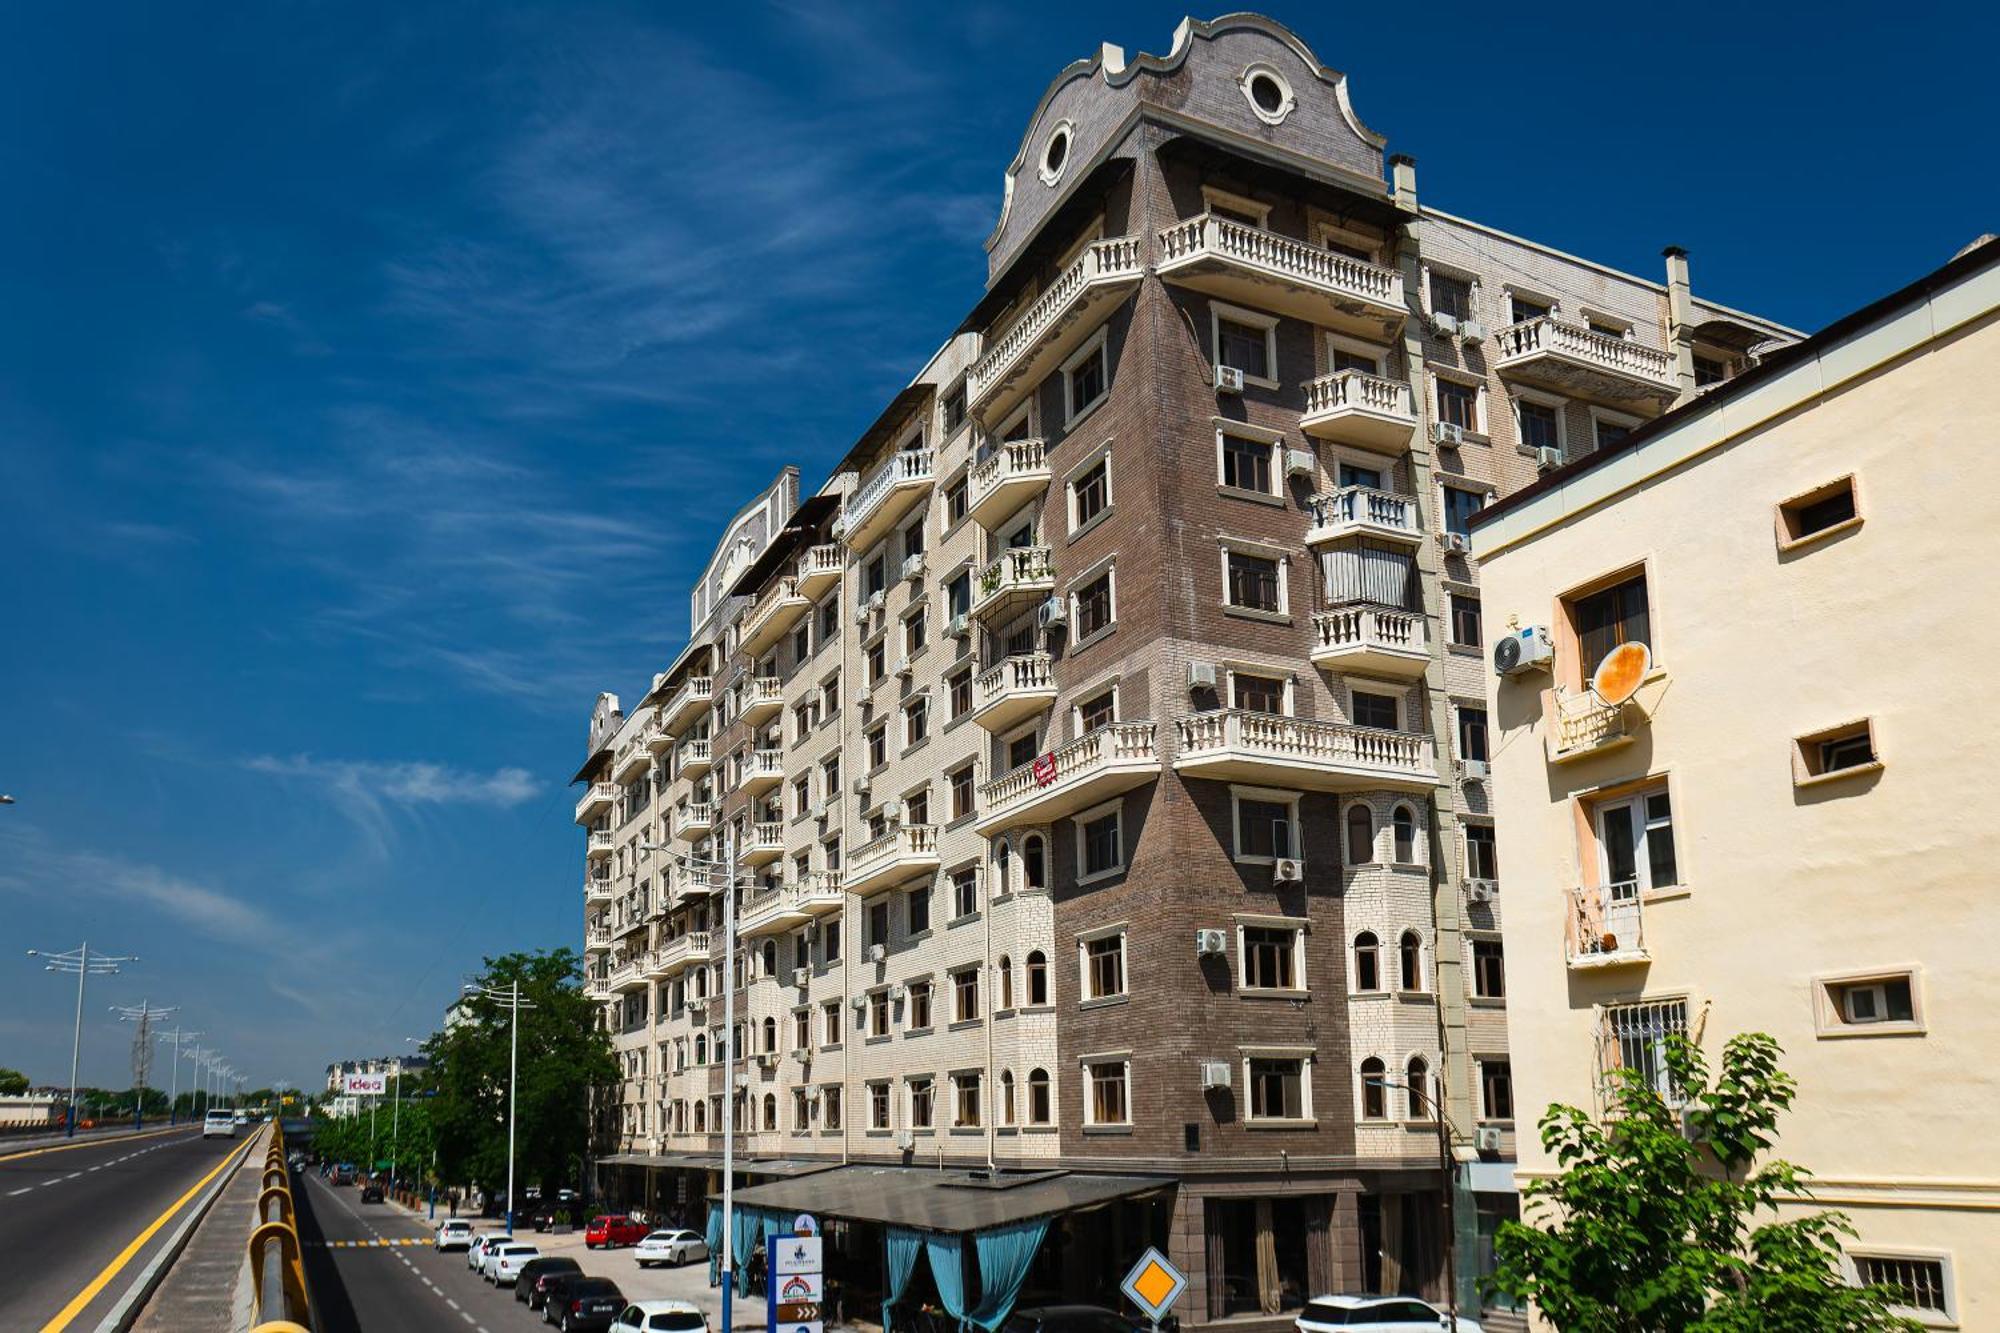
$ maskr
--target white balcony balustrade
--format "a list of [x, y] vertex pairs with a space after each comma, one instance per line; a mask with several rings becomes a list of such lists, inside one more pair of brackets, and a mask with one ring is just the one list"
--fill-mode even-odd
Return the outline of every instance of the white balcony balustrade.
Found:
[[1128, 236], [1094, 241], [1028, 307], [1003, 328], [990, 332], [984, 353], [967, 372], [968, 409], [986, 426], [994, 425], [1083, 342], [1139, 282], [1145, 269], [1140, 238]]
[[1363, 672], [1409, 679], [1423, 675], [1431, 659], [1427, 620], [1422, 613], [1358, 604], [1316, 613], [1313, 618], [1314, 638], [1310, 656], [1314, 663], [1330, 670]]
[[1029, 606], [1045, 599], [1054, 591], [1056, 573], [1052, 550], [1045, 546], [1009, 547], [981, 570], [975, 580], [971, 615], [992, 624], [999, 624], [1011, 619]]
[[712, 742], [706, 738], [697, 738], [680, 743], [676, 758], [676, 776], [692, 780], [701, 777], [712, 768]]
[[843, 560], [840, 545], [828, 543], [809, 548], [801, 555], [798, 565], [797, 577], [799, 594], [815, 601], [839, 583], [842, 573]]
[[997, 442], [973, 464], [968, 480], [969, 513], [975, 523], [990, 530], [1017, 512], [1024, 504], [1046, 493], [1051, 477], [1045, 444], [1040, 437]]
[[1644, 940], [1642, 895], [1638, 883], [1628, 880], [1605, 885], [1580, 887], [1570, 890], [1565, 947], [1570, 968], [1587, 969], [1638, 964], [1650, 961]]
[[1185, 776], [1327, 791], [1399, 790], [1419, 792], [1437, 784], [1432, 738], [1428, 735], [1240, 710], [1222, 710], [1189, 716], [1178, 721], [1179, 751], [1173, 766]]
[[798, 579], [790, 574], [779, 576], [764, 590], [744, 618], [739, 643], [742, 652], [752, 656], [760, 654], [780, 640], [810, 608], [811, 602], [800, 592]]
[[766, 792], [780, 784], [784, 779], [783, 753], [781, 749], [770, 748], [752, 751], [745, 758], [741, 784], [741, 789], [754, 796]]
[[1155, 724], [1148, 720], [1109, 723], [983, 785], [976, 829], [985, 836], [1013, 827], [1049, 822], [1157, 779], [1162, 767], [1155, 740]]
[[756, 676], [745, 682], [742, 698], [742, 719], [752, 725], [759, 725], [778, 715], [783, 709], [783, 681], [775, 676]]
[[1553, 706], [1554, 724], [1548, 739], [1548, 759], [1554, 763], [1566, 763], [1628, 744], [1634, 737], [1633, 725], [1644, 716], [1631, 702], [1606, 704], [1588, 690], [1573, 694], [1559, 688], [1550, 692], [1549, 698]]
[[591, 830], [587, 836], [586, 853], [588, 859], [600, 859], [609, 858], [614, 850], [613, 835], [607, 830]]
[[739, 858], [745, 865], [755, 867], [768, 864], [781, 858], [785, 851], [784, 826], [781, 822], [766, 821], [753, 824], [748, 831], [738, 852]]
[[1308, 499], [1309, 527], [1306, 538], [1309, 545], [1347, 538], [1367, 537], [1416, 544], [1423, 540], [1421, 517], [1414, 497], [1362, 486], [1349, 486]]
[[863, 894], [922, 875], [935, 872], [940, 863], [936, 826], [926, 825], [900, 825], [854, 849], [849, 859], [843, 882], [845, 890], [850, 893]]
[[1550, 314], [1502, 328], [1495, 337], [1495, 366], [1503, 378], [1551, 389], [1566, 395], [1622, 405], [1669, 401], [1677, 395], [1678, 385], [1671, 356], [1629, 338], [1607, 334]]
[[1327, 441], [1399, 456], [1409, 448], [1416, 422], [1409, 383], [1350, 369], [1309, 381], [1305, 386], [1305, 410], [1299, 425], [1305, 433]]
[[586, 825], [607, 812], [615, 805], [619, 795], [619, 786], [610, 782], [593, 782], [588, 786], [576, 805], [574, 819], [577, 824]]
[[1044, 651], [1007, 657], [980, 674], [974, 682], [974, 723], [989, 731], [998, 732], [1008, 730], [1024, 719], [1049, 708], [1055, 699], [1057, 690], [1051, 656]]
[[1159, 234], [1161, 279], [1231, 301], [1381, 341], [1393, 334], [1407, 317], [1402, 273], [1225, 217], [1205, 213], [1164, 228]]
[[713, 680], [709, 677], [696, 677], [685, 681], [661, 712], [661, 716], [668, 730], [677, 737], [703, 715], [712, 704]]
[[859, 485], [847, 503], [842, 530], [847, 546], [856, 551], [866, 550], [930, 493], [934, 481], [935, 451], [929, 448], [901, 450], [889, 456]]

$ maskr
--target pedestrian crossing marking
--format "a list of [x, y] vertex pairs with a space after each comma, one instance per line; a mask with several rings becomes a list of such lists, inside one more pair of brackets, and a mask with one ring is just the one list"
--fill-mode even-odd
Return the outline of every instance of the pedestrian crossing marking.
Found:
[[392, 1246], [405, 1246], [428, 1245], [432, 1243], [429, 1237], [361, 1240], [333, 1240], [309, 1242], [309, 1246], [315, 1248], [372, 1248]]

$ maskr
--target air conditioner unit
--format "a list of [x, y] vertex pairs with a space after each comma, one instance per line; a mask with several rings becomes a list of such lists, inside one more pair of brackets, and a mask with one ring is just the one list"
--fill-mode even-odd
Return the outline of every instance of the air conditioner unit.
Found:
[[1303, 881], [1305, 869], [1304, 861], [1293, 858], [1277, 858], [1273, 864], [1273, 883], [1299, 883]]
[[913, 1149], [915, 1142], [913, 1133], [907, 1129], [898, 1132], [896, 1139], [897, 1147], [901, 1150], [906, 1152]]
[[1188, 665], [1188, 684], [1190, 689], [1215, 689], [1218, 685], [1218, 670], [1213, 663], [1191, 661]]
[[739, 1073], [736, 1074], [734, 1082], [737, 1089], [744, 1089], [748, 1087], [749, 1081], [747, 1073]]
[[926, 566], [924, 553], [920, 552], [906, 556], [901, 569], [902, 577], [907, 581], [913, 581], [922, 577]]
[[969, 616], [963, 612], [952, 618], [946, 628], [946, 636], [955, 639], [962, 639], [968, 637], [970, 633], [970, 625]]
[[879, 813], [892, 824], [900, 822], [902, 811], [901, 803], [897, 801], [889, 801], [882, 804], [879, 808]]
[[809, 814], [813, 819], [824, 822], [828, 816], [828, 807], [824, 801], [816, 801], [810, 806]]
[[872, 687], [864, 685], [857, 688], [854, 698], [857, 706], [868, 706], [872, 699]]
[[859, 776], [852, 779], [851, 788], [853, 794], [865, 800], [870, 796], [871, 784], [868, 778]]
[[1227, 934], [1223, 929], [1203, 928], [1195, 931], [1195, 943], [1198, 956], [1216, 956], [1226, 954]]
[[1310, 478], [1317, 475], [1317, 461], [1315, 456], [1310, 450], [1296, 449], [1287, 449], [1285, 456], [1285, 467], [1288, 475], [1300, 475]]
[[867, 946], [867, 958], [869, 962], [880, 964], [886, 960], [886, 946], [878, 943]]
[[1223, 1060], [1204, 1060], [1200, 1064], [1201, 1091], [1220, 1090], [1229, 1090], [1232, 1085], [1232, 1072], [1230, 1062]]
[[1549, 446], [1540, 446], [1535, 449], [1536, 463], [1539, 471], [1546, 472], [1562, 466], [1564, 460], [1561, 448]]
[[1459, 322], [1458, 336], [1463, 342], [1476, 343], [1482, 341], [1486, 334], [1482, 324], [1477, 320], [1468, 318]]
[[1460, 761], [1460, 772], [1463, 780], [1484, 782], [1489, 778], [1490, 768], [1487, 760], [1465, 759]]
[[1461, 323], [1456, 316], [1445, 312], [1438, 311], [1431, 314], [1430, 321], [1434, 330], [1441, 335], [1448, 337], [1456, 337]]
[[885, 603], [885, 591], [878, 589], [868, 595], [862, 604], [863, 611], [871, 613], [880, 610]]
[[1240, 369], [1219, 364], [1214, 367], [1213, 386], [1217, 393], [1241, 394], [1244, 386], [1244, 375]]
[[793, 970], [792, 979], [795, 986], [802, 988], [807, 987], [810, 983], [812, 970], [808, 967], [798, 967]]
[[892, 1002], [900, 1003], [906, 1000], [908, 992], [906, 986], [902, 983], [896, 983], [890, 987], [890, 997]]
[[1465, 430], [1460, 424], [1446, 422], [1433, 422], [1431, 431], [1433, 442], [1441, 445], [1458, 446], [1464, 444]]
[[1467, 898], [1469, 903], [1490, 903], [1496, 899], [1498, 893], [1497, 882], [1491, 879], [1472, 878], [1466, 881]]
[[1463, 534], [1452, 532], [1438, 533], [1439, 545], [1449, 554], [1466, 554], [1469, 550], [1469, 543], [1467, 537]]
[[848, 527], [848, 520], [846, 515], [842, 514], [835, 519], [830, 528], [830, 534], [834, 540], [839, 541], [845, 537]]
[[779, 1062], [779, 1057], [776, 1051], [768, 1051], [760, 1054], [757, 1058], [759, 1066], [766, 1069], [775, 1069]]
[[1067, 611], [1063, 599], [1059, 597], [1051, 597], [1042, 604], [1037, 613], [1037, 624], [1043, 628], [1063, 627], [1067, 622]]
[[913, 674], [914, 668], [910, 658], [904, 657], [897, 660], [893, 673], [900, 678], [910, 678]]
[[868, 1005], [868, 998], [864, 995], [857, 995], [852, 998], [851, 1005], [854, 1011], [858, 1014], [864, 1012]]
[[1511, 676], [1536, 668], [1547, 668], [1552, 664], [1553, 650], [1548, 628], [1539, 626], [1529, 626], [1512, 633], [1496, 642], [1492, 655], [1492, 663], [1497, 676]]
[[1499, 1152], [1502, 1146], [1502, 1129], [1494, 1126], [1483, 1126], [1476, 1129], [1476, 1146], [1479, 1152]]
[[800, 1047], [791, 1050], [791, 1058], [801, 1063], [810, 1063], [812, 1053], [809, 1048]]

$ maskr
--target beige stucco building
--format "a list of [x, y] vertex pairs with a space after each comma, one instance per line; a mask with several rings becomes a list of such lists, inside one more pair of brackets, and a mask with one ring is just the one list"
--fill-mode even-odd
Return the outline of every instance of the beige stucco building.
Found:
[[[1800, 1087], [1778, 1151], [1816, 1173], [1818, 1204], [1845, 1210], [1857, 1228], [1849, 1267], [1909, 1291], [1912, 1312], [1937, 1327], [2000, 1328], [2000, 1145], [1989, 1117], [1999, 1090], [2000, 992], [1992, 959], [1999, 832], [1988, 793], [2000, 755], [1983, 665], [2000, 657], [1999, 498], [1978, 472], [2000, 431], [2000, 244], [1988, 240], [1932, 274], [1489, 509], [1472, 523], [1490, 635], [1529, 634], [1515, 670], [1489, 673], [1500, 858], [1507, 868], [1511, 1041], [1523, 1126], [1551, 1102], [1592, 1106], [1607, 1065], [1655, 1070], [1664, 1034], [1685, 1030], [1711, 1053], [1740, 1031], [1774, 1034]], [[1584, 687], [1593, 663], [1629, 639], [1649, 644], [1653, 667], [1629, 703], [1607, 708]], [[1517, 1138], [1524, 1178], [1551, 1170], [1531, 1133]]]

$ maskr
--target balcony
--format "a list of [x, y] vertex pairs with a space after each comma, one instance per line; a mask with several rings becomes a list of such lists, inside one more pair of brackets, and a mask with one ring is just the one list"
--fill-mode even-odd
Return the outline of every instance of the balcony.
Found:
[[574, 821], [580, 825], [587, 825], [601, 815], [609, 811], [618, 799], [620, 788], [613, 782], [594, 782], [589, 785], [575, 807]]
[[1056, 695], [1051, 658], [1045, 651], [1008, 657], [982, 673], [974, 683], [974, 723], [991, 732], [1007, 730], [1026, 718], [1050, 707]]
[[1416, 545], [1424, 539], [1416, 498], [1361, 486], [1347, 486], [1326, 494], [1313, 496], [1308, 500], [1309, 524], [1306, 540], [1309, 545], [1349, 538], [1374, 538]]
[[652, 753], [646, 745], [635, 741], [616, 756], [611, 767], [613, 782], [620, 784], [627, 784], [644, 775], [651, 763]]
[[974, 463], [969, 476], [969, 513], [975, 523], [990, 530], [1019, 510], [1021, 506], [1046, 492], [1051, 477], [1044, 441], [1037, 438], [1004, 441], [992, 446], [991, 451]]
[[708, 709], [712, 702], [713, 682], [712, 677], [697, 677], [686, 680], [662, 711], [661, 716], [666, 727], [672, 735], [679, 736]]
[[773, 748], [753, 750], [746, 756], [740, 788], [754, 797], [779, 785], [784, 780], [782, 750]]
[[656, 982], [666, 979], [665, 948], [656, 948], [639, 955], [642, 970], [648, 982]]
[[1178, 721], [1179, 751], [1173, 767], [1188, 777], [1246, 782], [1323, 791], [1425, 790], [1437, 785], [1432, 738], [1428, 735], [1238, 710], [1224, 710], [1189, 716]]
[[843, 890], [837, 876], [826, 872], [816, 872], [801, 883], [787, 885], [754, 899], [745, 910], [739, 931], [746, 936], [779, 932], [801, 926], [820, 916], [837, 913], [844, 908]]
[[1543, 316], [1501, 329], [1496, 336], [1495, 365], [1502, 378], [1550, 389], [1565, 395], [1624, 405], [1673, 400], [1678, 388], [1671, 356], [1633, 340], [1606, 334], [1551, 316]]
[[712, 769], [712, 742], [706, 738], [697, 738], [682, 742], [678, 748], [676, 763], [676, 776], [690, 780], [697, 779]]
[[1083, 342], [1139, 282], [1145, 270], [1140, 239], [1130, 235], [1093, 242], [1043, 293], [1004, 330], [994, 330], [984, 343], [987, 349], [967, 374], [968, 408], [989, 428], [1017, 404]]
[[902, 517], [929, 495], [934, 481], [935, 451], [927, 448], [899, 451], [883, 461], [859, 486], [847, 504], [841, 533], [849, 548], [863, 552], [888, 532]]
[[1162, 280], [1313, 324], [1382, 341], [1400, 328], [1407, 314], [1401, 273], [1227, 218], [1206, 213], [1165, 228], [1159, 233], [1160, 257], [1157, 270]]
[[983, 836], [1024, 825], [1050, 822], [1156, 779], [1161, 771], [1153, 721], [1110, 723], [983, 785], [976, 829]]
[[603, 979], [591, 979], [586, 984], [585, 991], [588, 998], [595, 1001], [603, 1002], [610, 1000], [611, 992], [607, 981]]
[[647, 985], [644, 969], [643, 955], [634, 954], [620, 961], [607, 973], [606, 982], [609, 990], [614, 993], [626, 993], [642, 989]]
[[588, 859], [608, 859], [614, 851], [613, 836], [608, 830], [591, 830], [587, 837], [586, 854]]
[[1305, 386], [1306, 409], [1299, 423], [1304, 433], [1336, 443], [1399, 456], [1409, 448], [1416, 422], [1409, 383], [1354, 370], [1347, 370], [1307, 382]]
[[611, 930], [606, 926], [587, 926], [585, 936], [585, 944], [586, 952], [601, 952], [609, 949], [611, 942]]
[[780, 859], [785, 852], [784, 826], [782, 822], [767, 821], [753, 824], [738, 854], [744, 864], [754, 867], [765, 865]]
[[1635, 715], [1629, 702], [1606, 705], [1588, 691], [1571, 695], [1559, 687], [1550, 694], [1555, 721], [1548, 743], [1548, 758], [1550, 763], [1566, 763], [1623, 746], [1634, 739], [1632, 719]]
[[646, 724], [641, 733], [640, 742], [655, 756], [663, 755], [673, 748], [674, 738], [672, 734], [664, 725], [660, 716], [656, 713]]
[[1045, 546], [1010, 547], [980, 571], [975, 584], [971, 615], [994, 625], [1002, 624], [1051, 595], [1055, 585], [1055, 568], [1051, 549]]
[[664, 944], [657, 951], [660, 972], [663, 977], [670, 978], [695, 964], [708, 961], [711, 950], [711, 935], [704, 931], [687, 932]]
[[783, 681], [776, 676], [757, 676], [745, 681], [742, 699], [742, 719], [752, 726], [760, 725], [779, 715], [783, 708]]
[[842, 571], [842, 554], [838, 544], [829, 543], [808, 548], [799, 559], [797, 570], [798, 592], [810, 600], [816, 600], [840, 582]]
[[609, 878], [587, 878], [584, 882], [584, 896], [587, 907], [602, 905], [607, 905], [612, 902], [615, 895], [613, 883]]
[[854, 849], [847, 864], [843, 886], [848, 893], [864, 894], [921, 875], [935, 872], [940, 863], [936, 828], [932, 825], [902, 825]]
[[1628, 880], [1607, 885], [1572, 888], [1566, 930], [1566, 950], [1568, 965], [1573, 969], [1595, 969], [1646, 963], [1650, 961], [1644, 942], [1642, 901], [1638, 883]]
[[1337, 671], [1352, 671], [1410, 679], [1423, 675], [1431, 659], [1426, 617], [1421, 613], [1364, 605], [1351, 605], [1313, 615], [1315, 636], [1310, 658], [1319, 667]]
[[695, 802], [681, 808], [675, 824], [674, 835], [688, 841], [692, 841], [705, 836], [712, 830], [714, 819], [714, 807], [712, 802]]
[[779, 641], [810, 608], [811, 602], [800, 592], [797, 577], [785, 574], [776, 579], [757, 600], [744, 618], [740, 646], [744, 653], [754, 657]]

